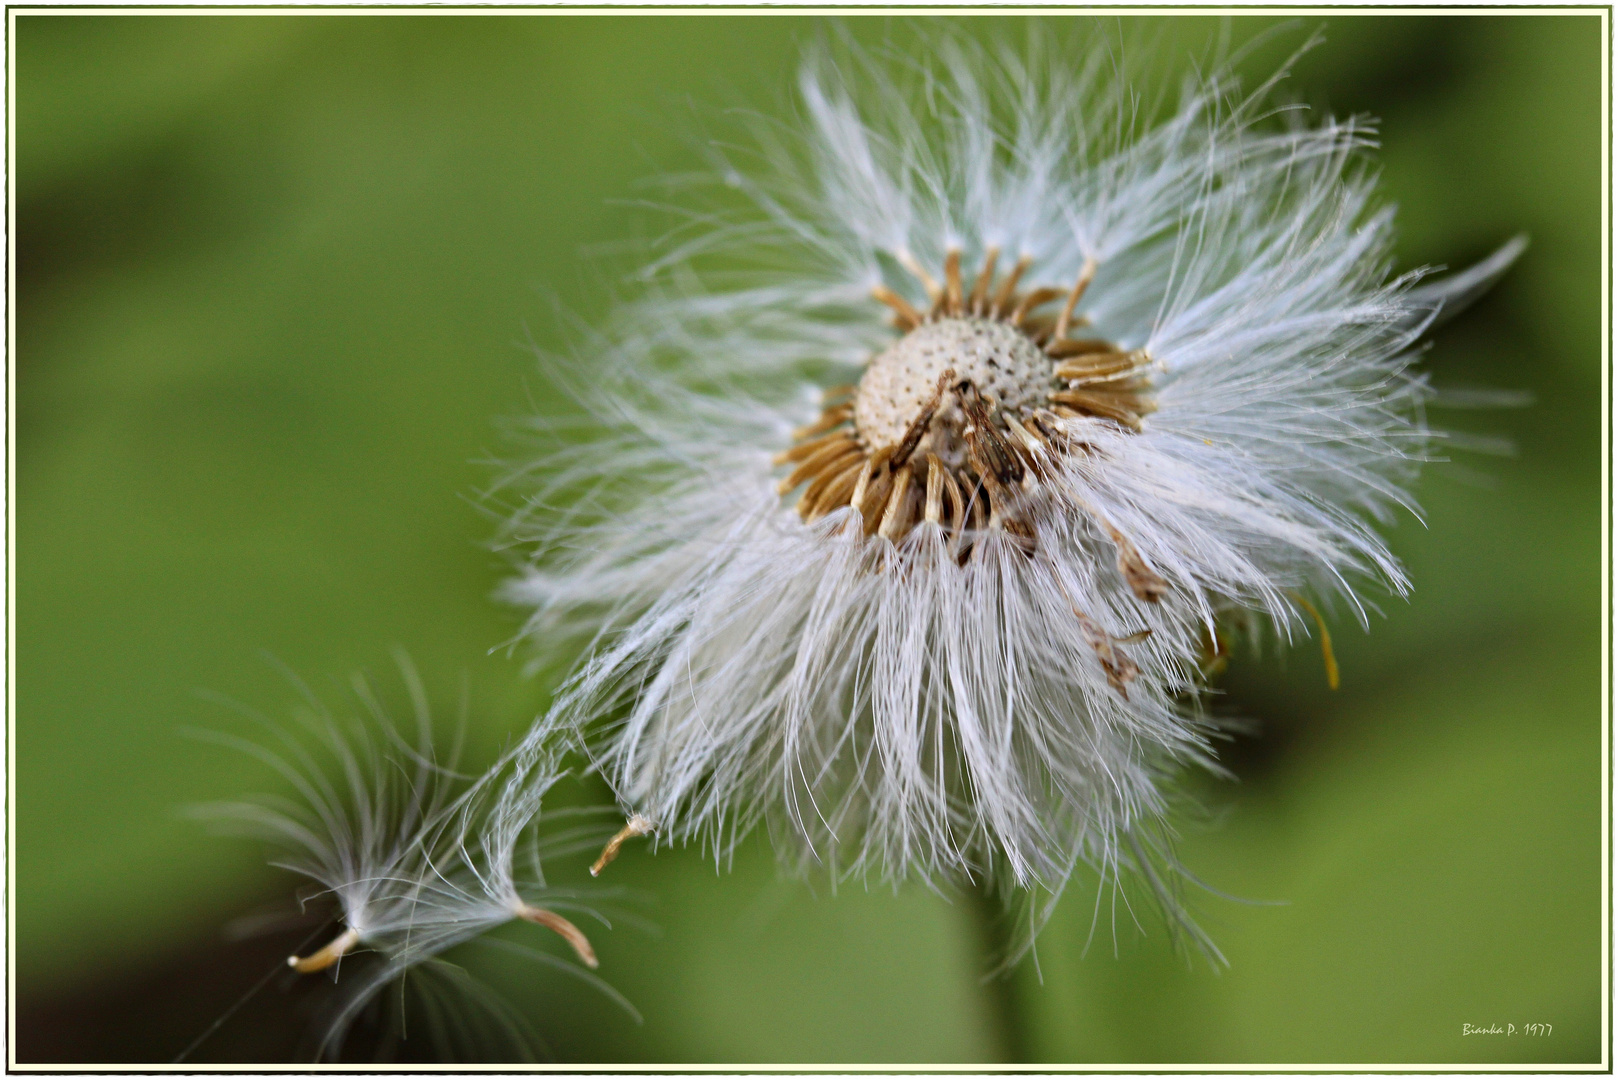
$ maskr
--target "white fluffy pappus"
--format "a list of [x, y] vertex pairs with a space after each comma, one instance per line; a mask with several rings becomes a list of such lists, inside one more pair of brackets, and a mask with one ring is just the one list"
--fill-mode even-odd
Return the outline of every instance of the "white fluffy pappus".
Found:
[[1022, 43], [985, 49], [948, 30], [921, 28], [906, 55], [884, 60], [847, 45], [811, 49], [799, 76], [796, 116], [745, 119], [749, 136], [713, 148], [712, 198], [690, 199], [648, 261], [639, 289], [579, 357], [547, 368], [589, 412], [587, 435], [563, 434], [515, 480], [532, 486], [506, 537], [532, 554], [503, 595], [532, 611], [524, 634], [542, 650], [584, 636], [592, 645], [529, 740], [574, 732], [638, 826], [665, 841], [705, 841], [721, 859], [761, 821], [794, 867], [892, 880], [989, 875], [1058, 892], [1077, 864], [1141, 872], [1171, 909], [1161, 828], [1176, 774], [1189, 765], [1215, 767], [1202, 691], [1233, 615], [1288, 635], [1309, 628], [1310, 600], [1366, 621], [1366, 589], [1406, 592], [1408, 581], [1373, 526], [1412, 504], [1406, 491], [1431, 443], [1414, 346], [1441, 308], [1482, 291], [1522, 250], [1518, 241], [1475, 270], [1434, 285], [1391, 273], [1392, 210], [1375, 205], [1371, 125], [1268, 110], [1275, 80], [1244, 96], [1228, 74], [1188, 78], [1165, 107], [1142, 103], [1117, 45], [1035, 30]]
[[517, 918], [545, 927], [565, 940], [579, 964], [511, 941], [491, 939], [487, 943], [569, 972], [636, 1014], [617, 992], [589, 971], [599, 965], [587, 935], [560, 912], [583, 913], [608, 924], [592, 902], [610, 898], [609, 890], [556, 888], [546, 881], [541, 861], [595, 849], [613, 831], [593, 809], [553, 809], [541, 830], [541, 803], [564, 771], [542, 747], [511, 754], [481, 779], [456, 772], [457, 750], [437, 761], [426, 695], [413, 667], [401, 657], [400, 666], [414, 709], [416, 730], [409, 739], [397, 731], [363, 679], [355, 678], [354, 689], [369, 715], [353, 722], [340, 721], [300, 682], [305, 702], [296, 729], [255, 716], [272, 734], [268, 744], [217, 733], [196, 734], [261, 760], [291, 786], [294, 796], [267, 795], [195, 808], [194, 814], [226, 832], [267, 841], [277, 853], [272, 863], [307, 878], [313, 887], [300, 893], [300, 903], [333, 900], [338, 926], [316, 951], [286, 961], [299, 974], [326, 973], [335, 984], [323, 1002], [311, 1041], [314, 1058], [336, 1058], [351, 1027], [387, 989], [407, 979], [439, 1049], [502, 1060], [532, 1060], [543, 1039], [528, 1021], [461, 967], [442, 959], [442, 953]]

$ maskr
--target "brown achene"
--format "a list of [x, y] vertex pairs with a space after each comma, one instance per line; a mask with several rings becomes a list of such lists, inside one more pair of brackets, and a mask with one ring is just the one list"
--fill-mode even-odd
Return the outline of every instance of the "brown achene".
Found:
[[[911, 259], [902, 260], [930, 298], [924, 312], [884, 285], [873, 289], [874, 298], [891, 308], [899, 339], [871, 360], [859, 385], [828, 388], [821, 418], [794, 433], [795, 445], [775, 457], [776, 464], [795, 466], [778, 486], [783, 496], [802, 486], [796, 509], [807, 523], [850, 505], [860, 514], [864, 532], [898, 542], [923, 521], [938, 525], [959, 544], [964, 533], [996, 528], [1031, 540], [1033, 530], [1019, 517], [1020, 496], [1034, 487], [1057, 455], [1088, 451], [1057, 423], [1068, 417], [1098, 418], [1137, 433], [1154, 408], [1147, 375], [1151, 362], [1143, 350], [1125, 350], [1102, 338], [1069, 336], [1089, 321], [1074, 313], [1097, 268], [1088, 260], [1070, 289], [1018, 286], [1032, 261], [1025, 256], [996, 282], [997, 250], [990, 248], [969, 290], [963, 282], [959, 250], [946, 254], [942, 286]], [[1144, 568], [1129, 542], [1103, 521], [1133, 589], [1142, 600], [1157, 600], [1163, 582]]]

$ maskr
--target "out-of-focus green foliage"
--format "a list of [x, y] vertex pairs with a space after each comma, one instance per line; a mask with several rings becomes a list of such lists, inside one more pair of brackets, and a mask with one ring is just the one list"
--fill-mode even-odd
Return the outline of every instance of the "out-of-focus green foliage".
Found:
[[[686, 99], [776, 109], [811, 21], [788, 17], [83, 16], [68, 12], [16, 18], [16, 574], [15, 941], [21, 1060], [167, 1060], [282, 955], [228, 942], [222, 928], [291, 890], [250, 844], [211, 838], [179, 811], [275, 784], [254, 762], [180, 736], [187, 725], [248, 734], [251, 722], [192, 693], [204, 688], [281, 718], [295, 695], [267, 651], [336, 703], [356, 668], [392, 687], [387, 646], [407, 647], [449, 715], [466, 680], [473, 760], [484, 760], [532, 718], [559, 672], [528, 678], [505, 650], [518, 619], [489, 600], [502, 572], [474, 494], [495, 474], [483, 461], [511, 451], [494, 422], [551, 402], [526, 342], [563, 347], [558, 307], [591, 322], [610, 302], [589, 250], [628, 238], [638, 179], [697, 164], [677, 125]], [[1325, 21], [1327, 44], [1303, 57], [1285, 93], [1319, 108], [1381, 117], [1384, 189], [1400, 205], [1401, 265], [1460, 264], [1527, 230], [1534, 246], [1493, 296], [1439, 334], [1428, 364], [1439, 385], [1531, 390], [1535, 404], [1515, 412], [1435, 412], [1438, 425], [1514, 439], [1518, 454], [1432, 467], [1420, 487], [1428, 523], [1400, 522], [1394, 540], [1417, 585], [1412, 601], [1389, 600], [1368, 635], [1336, 626], [1344, 688], [1327, 692], [1313, 645], [1234, 664], [1224, 707], [1259, 723], [1228, 749], [1239, 783], [1197, 783], [1205, 814], [1182, 824], [1182, 861], [1213, 888], [1272, 907], [1197, 893], [1190, 899], [1231, 961], [1222, 973], [1176, 955], [1156, 914], [1080, 877], [1010, 987], [983, 986], [984, 950], [970, 904], [924, 891], [817, 890], [778, 880], [762, 836], [722, 875], [696, 851], [628, 851], [609, 876], [653, 898], [640, 911], [657, 929], [596, 932], [603, 973], [646, 1014], [643, 1027], [555, 971], [472, 948], [460, 958], [526, 1012], [561, 1060], [905, 1063], [1027, 1056], [1044, 1062], [1595, 1062], [1602, 1054], [1600, 564], [1600, 64], [1606, 36], [1599, 15], [1399, 18], [1345, 14]], [[196, 1053], [202, 1061], [293, 1055], [302, 986], [274, 981]], [[1164, 18], [1158, 48], [1204, 55], [1215, 21]], [[1265, 76], [1314, 26], [1309, 20], [1253, 51], [1242, 70]], [[859, 38], [908, 40], [903, 23], [853, 18]], [[1461, 1036], [1462, 1025], [1515, 1024], [1516, 1036]], [[1235, 19], [1238, 42], [1273, 23]]]

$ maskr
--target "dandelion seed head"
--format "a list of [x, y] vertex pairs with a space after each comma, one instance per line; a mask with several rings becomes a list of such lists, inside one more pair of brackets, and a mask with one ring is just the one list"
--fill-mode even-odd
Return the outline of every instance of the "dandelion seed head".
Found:
[[749, 119], [749, 140], [713, 144], [719, 204], [689, 210], [643, 268], [645, 287], [578, 358], [551, 367], [608, 433], [594, 443], [558, 447], [529, 473], [551, 477], [510, 527], [534, 552], [505, 595], [532, 611], [526, 634], [542, 648], [582, 629], [594, 642], [538, 730], [574, 732], [631, 813], [665, 841], [705, 841], [720, 859], [761, 822], [793, 868], [897, 880], [989, 874], [1058, 892], [1077, 864], [1140, 870], [1164, 896], [1152, 861], [1180, 772], [1215, 765], [1205, 689], [1238, 622], [1289, 635], [1313, 629], [1310, 602], [1364, 619], [1372, 592], [1405, 593], [1410, 583], [1373, 526], [1414, 505], [1407, 490], [1427, 452], [1426, 379], [1412, 366], [1419, 337], [1438, 311], [1479, 279], [1458, 274], [1456, 288], [1391, 273], [1392, 213], [1376, 204], [1364, 122], [1267, 118], [1272, 82], [1243, 94], [1227, 72], [1186, 80], [1160, 110], [1138, 93], [1127, 57], [1036, 29], [1019, 47], [982, 48], [947, 30], [922, 30], [921, 60], [875, 58], [851, 46], [812, 48], [798, 79], [797, 120]]

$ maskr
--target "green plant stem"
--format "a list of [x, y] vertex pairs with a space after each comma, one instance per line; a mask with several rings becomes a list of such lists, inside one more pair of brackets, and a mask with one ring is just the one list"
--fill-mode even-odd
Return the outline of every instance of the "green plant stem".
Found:
[[1006, 966], [1007, 959], [1015, 952], [1015, 921], [1010, 916], [1001, 897], [996, 896], [989, 882], [979, 881], [965, 892], [965, 902], [976, 932], [979, 959], [978, 976], [993, 1032], [996, 1037], [999, 1062], [1012, 1064], [1032, 1062], [1031, 1041], [1019, 975], [1021, 964]]

